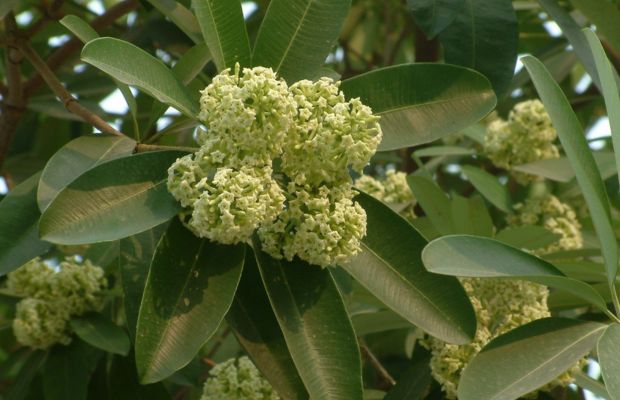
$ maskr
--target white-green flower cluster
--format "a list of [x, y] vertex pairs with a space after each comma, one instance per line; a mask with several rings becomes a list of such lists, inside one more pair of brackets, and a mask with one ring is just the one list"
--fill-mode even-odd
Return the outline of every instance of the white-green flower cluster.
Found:
[[380, 200], [390, 204], [415, 204], [415, 199], [407, 183], [407, 174], [403, 172], [397, 172], [393, 170], [388, 170], [384, 178], [380, 180], [368, 175], [363, 175], [355, 181], [355, 187]]
[[[477, 331], [474, 339], [471, 343], [463, 345], [448, 344], [432, 337], [426, 341], [426, 345], [430, 348], [432, 353], [431, 364], [432, 375], [442, 386], [447, 398], [454, 400], [457, 396], [457, 388], [463, 370], [485, 345], [498, 336], [532, 321], [550, 316], [547, 304], [548, 290], [545, 286], [526, 281], [495, 279], [462, 278], [461, 282], [471, 300], [477, 319]], [[572, 382], [571, 370], [538, 390], [548, 391], [558, 386], [564, 386]]]
[[68, 345], [71, 341], [70, 330], [67, 322], [73, 317], [81, 315], [87, 312], [100, 310], [103, 305], [103, 291], [106, 286], [104, 271], [87, 260], [82, 263], [75, 262], [71, 257], [60, 263], [57, 270], [51, 268], [40, 259], [36, 258], [18, 269], [8, 274], [7, 289], [16, 295], [24, 297], [17, 305], [16, 316], [13, 322], [13, 329], [18, 342], [26, 346], [38, 349], [45, 349], [57, 343]]
[[349, 169], [360, 173], [375, 152], [382, 136], [377, 117], [357, 99], [346, 100], [337, 83], [326, 77], [314, 82], [304, 80], [289, 86], [269, 69], [260, 67], [241, 69], [237, 66], [233, 71], [227, 70], [218, 75], [202, 93], [200, 118], [206, 127], [197, 137], [200, 148], [196, 153], [178, 159], [169, 169], [168, 189], [184, 208], [183, 217], [187, 225], [196, 235], [227, 244], [247, 241], [257, 229], [265, 251], [278, 258], [291, 259], [296, 256], [311, 263], [326, 266], [342, 262], [359, 251], [361, 238], [365, 235], [366, 219], [364, 210], [352, 200], [355, 195]]
[[496, 166], [509, 170], [516, 180], [523, 184], [538, 180], [536, 176], [512, 170], [513, 166], [546, 159], [559, 158], [559, 149], [554, 143], [557, 137], [557, 133], [552, 124], [543, 104], [538, 100], [530, 100], [516, 104], [509, 114], [508, 120], [498, 119], [488, 125], [485, 137], [484, 152]]
[[248, 357], [243, 356], [236, 360], [231, 359], [217, 365], [209, 371], [210, 376], [205, 383], [201, 400], [278, 400], [280, 399], [267, 380], [263, 378], [258, 370]]
[[508, 224], [513, 226], [534, 225], [542, 226], [560, 236], [557, 241], [544, 248], [535, 250], [535, 254], [546, 254], [563, 250], [571, 250], [580, 249], [583, 245], [583, 239], [581, 231], [581, 225], [573, 209], [567, 204], [562, 202], [556, 197], [550, 194], [546, 194], [542, 196], [530, 197], [523, 203], [519, 203], [514, 206], [516, 213], [508, 217]]

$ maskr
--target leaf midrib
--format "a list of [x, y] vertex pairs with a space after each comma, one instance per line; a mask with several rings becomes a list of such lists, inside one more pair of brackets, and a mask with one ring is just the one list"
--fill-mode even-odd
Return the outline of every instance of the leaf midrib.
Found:
[[377, 115], [381, 115], [393, 113], [402, 111], [410, 109], [425, 107], [437, 104], [449, 103], [456, 102], [478, 98], [485, 98], [490, 97], [483, 93], [487, 90], [480, 92], [476, 92], [476, 94], [458, 97], [453, 97], [446, 99], [435, 100], [431, 101], [400, 106], [388, 109], [389, 110], [381, 111], [376, 113]]
[[291, 49], [293, 44], [297, 39], [297, 37], [303, 25], [307, 15], [315, 0], [311, 0], [307, 2], [307, 6], [304, 11], [294, 32], [291, 36], [291, 39], [288, 44], [282, 56], [278, 65], [275, 69], [276, 72], [278, 72], [288, 55]]

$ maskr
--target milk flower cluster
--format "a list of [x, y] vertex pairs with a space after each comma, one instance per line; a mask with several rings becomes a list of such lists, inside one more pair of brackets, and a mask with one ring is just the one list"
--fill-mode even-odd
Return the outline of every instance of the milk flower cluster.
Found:
[[407, 174], [403, 172], [399, 172], [392, 170], [388, 170], [384, 179], [377, 179], [368, 175], [363, 175], [355, 181], [355, 187], [360, 190], [380, 200], [390, 204], [415, 204], [415, 199], [407, 183]]
[[296, 256], [312, 264], [327, 266], [346, 261], [360, 250], [360, 241], [366, 231], [366, 215], [360, 205], [352, 200], [355, 195], [349, 170], [360, 173], [375, 152], [382, 136], [377, 116], [357, 99], [346, 100], [337, 82], [325, 77], [315, 82], [304, 80], [289, 86], [269, 68], [242, 68], [238, 66], [221, 72], [202, 93], [200, 119], [206, 127], [197, 134], [200, 150], [179, 159], [169, 168], [168, 189], [184, 208], [181, 216], [186, 225], [198, 236], [226, 244], [245, 242], [257, 231], [264, 250], [276, 258], [292, 259]]
[[14, 294], [23, 297], [17, 305], [16, 316], [13, 322], [13, 331], [19, 343], [37, 349], [46, 349], [58, 343], [68, 345], [71, 341], [71, 333], [68, 322], [72, 318], [88, 312], [101, 310], [103, 303], [103, 292], [107, 284], [104, 275], [104, 271], [87, 260], [80, 264], [70, 257], [64, 260], [58, 267], [53, 269], [40, 259], [36, 258], [14, 271], [8, 274], [7, 289]]
[[[526, 281], [496, 279], [462, 278], [461, 282], [467, 293], [475, 310], [478, 325], [475, 337], [471, 343], [464, 345], [449, 344], [435, 338], [429, 338], [425, 344], [431, 351], [431, 369], [433, 377], [440, 383], [448, 399], [456, 399], [458, 386], [463, 370], [482, 349], [488, 343], [496, 337], [518, 327], [538, 319], [549, 317], [550, 313], [547, 305], [548, 289], [544, 286]], [[537, 391], [549, 391], [555, 387], [569, 385], [572, 381], [572, 375], [583, 363], [579, 363], [569, 370]], [[536, 397], [534, 392], [526, 397]]]
[[495, 165], [510, 171], [512, 176], [521, 184], [527, 184], [541, 179], [536, 176], [512, 170], [514, 166], [541, 160], [559, 158], [559, 149], [554, 143], [557, 137], [557, 131], [553, 128], [550, 118], [540, 100], [530, 100], [516, 104], [506, 120], [500, 119], [495, 120], [488, 125], [484, 145], [484, 152]]
[[573, 209], [567, 204], [562, 202], [556, 197], [550, 194], [529, 198], [523, 203], [519, 203], [514, 206], [515, 214], [511, 215], [507, 218], [508, 224], [512, 226], [535, 225], [539, 225], [558, 235], [559, 239], [555, 242], [544, 248], [538, 249], [533, 252], [539, 255], [542, 255], [564, 250], [573, 250], [582, 248], [583, 244], [583, 239], [581, 231], [581, 225]]
[[258, 370], [248, 357], [243, 356], [238, 359], [230, 359], [213, 367], [209, 372], [210, 376], [205, 383], [201, 400], [279, 400], [280, 398], [267, 380], [263, 378]]

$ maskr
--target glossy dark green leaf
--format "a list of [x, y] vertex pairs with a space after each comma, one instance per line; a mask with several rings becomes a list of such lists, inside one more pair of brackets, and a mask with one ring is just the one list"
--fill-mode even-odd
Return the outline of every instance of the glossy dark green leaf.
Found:
[[[358, 97], [376, 113], [381, 116], [381, 125], [384, 137], [379, 147], [380, 150], [390, 150], [417, 145], [433, 141], [449, 134], [457, 132], [480, 120], [495, 107], [496, 99], [490, 83], [485, 77], [473, 70], [452, 65], [416, 63], [383, 68], [356, 76], [342, 82], [341, 87], [348, 99]], [[449, 114], [449, 118], [442, 117]]]
[[51, 157], [42, 173], [39, 183], [37, 194], [37, 200], [40, 211], [44, 211], [59, 192], [86, 171], [106, 161], [127, 156], [133, 152], [136, 142], [131, 138], [107, 135], [91, 135], [79, 137], [68, 143], [64, 146]]
[[[571, 0], [571, 3], [585, 15], [596, 28], [597, 32], [603, 37], [615, 52], [620, 52], [620, 26], [617, 21], [620, 20], [620, 9], [612, 2], [608, 0]], [[603, 86], [603, 91], [607, 88], [602, 76], [599, 75]], [[613, 83], [613, 73], [611, 77]]]
[[259, 30], [253, 53], [253, 63], [260, 66], [271, 67], [282, 77], [290, 83], [305, 79], [314, 79], [324, 63], [327, 56], [335, 44], [351, 4], [351, 0], [272, 0]]
[[562, 318], [544, 318], [522, 326], [492, 340], [466, 367], [461, 378], [458, 390], [458, 399], [463, 400], [515, 400], [556, 378], [573, 365], [593, 348], [607, 326], [599, 323]]
[[50, 244], [39, 239], [37, 226], [40, 215], [36, 199], [37, 185], [41, 174], [37, 173], [14, 188], [0, 203], [0, 276], [6, 274], [19, 267], [28, 261], [44, 253], [50, 248]]
[[175, 108], [190, 118], [196, 118], [199, 111], [198, 103], [194, 101], [188, 91], [172, 73], [168, 67], [159, 60], [133, 44], [119, 39], [105, 37], [90, 41], [84, 47], [81, 54], [82, 60], [98, 68], [124, 84], [135, 86], [156, 99]]
[[139, 310], [150, 265], [157, 245], [168, 225], [164, 224], [157, 227], [130, 237], [120, 240], [120, 249], [119, 266], [121, 283], [123, 290], [123, 303], [128, 330], [134, 343]]
[[420, 258], [420, 253], [426, 242], [410, 224], [387, 206], [368, 195], [362, 193], [355, 198], [367, 212], [367, 234], [363, 241], [363, 251], [349, 263], [341, 266], [371, 293], [403, 318], [434, 336], [451, 343], [463, 344], [469, 342], [474, 336], [476, 325], [474, 312], [463, 289], [455, 278], [442, 277], [425, 271]]
[[154, 384], [144, 385], [140, 384], [137, 375], [133, 354], [130, 354], [128, 357], [114, 356], [109, 370], [108, 381], [111, 383], [108, 388], [109, 392], [109, 400], [170, 400], [172, 396], [168, 393], [164, 384], [160, 382]]
[[[43, 366], [48, 354], [43, 351], [34, 351], [27, 355], [16, 376], [10, 387], [6, 392], [5, 396], [6, 400], [22, 400], [26, 398], [31, 388], [32, 382]], [[7, 362], [9, 360], [5, 360], [3, 364]]]
[[496, 239], [513, 247], [520, 249], [536, 250], [537, 249], [543, 248], [555, 242], [561, 238], [561, 236], [552, 232], [541, 226], [529, 225], [519, 226], [508, 227], [498, 232]]
[[201, 43], [203, 40], [198, 22], [196, 18], [192, 12], [182, 4], [174, 0], [148, 0], [148, 2], [164, 15], [167, 17], [195, 43]]
[[70, 320], [70, 325], [73, 331], [85, 342], [104, 351], [121, 355], [128, 355], [130, 348], [130, 341], [125, 331], [108, 319], [99, 314], [94, 313]]
[[244, 67], [250, 66], [251, 60], [251, 53], [248, 36], [242, 11], [240, 0], [192, 0], [192, 5], [195, 12], [205, 41], [219, 71], [232, 67], [237, 63]]
[[461, 168], [466, 177], [479, 193], [485, 197], [490, 202], [499, 209], [508, 213], [512, 211], [512, 206], [507, 187], [501, 184], [495, 176], [481, 169], [468, 165], [461, 166]]
[[[349, 400], [362, 398], [362, 384], [360, 354], [355, 334], [341, 296], [328, 269], [308, 264], [296, 258], [291, 262], [276, 260], [261, 251], [255, 251], [256, 257], [263, 283], [293, 360], [311, 398], [330, 400]], [[260, 249], [261, 243], [255, 238], [254, 247]]]
[[416, 23], [428, 38], [433, 38], [440, 33], [452, 23], [463, 8], [465, 4], [465, 0], [407, 0], [407, 6], [414, 16]]
[[561, 271], [542, 259], [492, 239], [480, 237], [463, 235], [454, 235], [441, 237], [430, 242], [424, 249], [422, 253], [422, 259], [427, 270], [437, 274], [464, 277], [499, 278], [511, 278], [528, 280], [567, 291], [582, 298], [607, 313], [607, 305], [599, 293], [586, 283], [564, 276]]
[[231, 305], [243, 269], [244, 249], [243, 245], [233, 246], [219, 245], [197, 237], [183, 226], [176, 217], [171, 223], [158, 245], [150, 268], [139, 314], [136, 335], [136, 362], [141, 383], [150, 383], [160, 381], [186, 365], [193, 359], [201, 347], [216, 331]]
[[89, 382], [98, 362], [98, 361], [104, 353], [75, 338], [69, 346], [57, 345], [52, 348], [45, 364], [43, 379], [43, 383], [46, 400], [86, 400]]
[[464, 0], [465, 4], [454, 20], [439, 36], [441, 42], [444, 49], [446, 62], [472, 68], [484, 74], [491, 82], [498, 97], [502, 96], [509, 86], [513, 76], [517, 57], [518, 37], [518, 25], [516, 15], [511, 0], [495, 0], [491, 2], [483, 0]]
[[226, 318], [240, 343], [250, 356], [255, 364], [282, 398], [294, 400], [308, 400], [308, 394], [294, 364], [282, 332], [270, 304], [256, 264], [254, 253], [248, 248], [246, 256], [243, 274], [234, 300]]
[[423, 399], [432, 381], [431, 374], [431, 370], [429, 365], [430, 359], [430, 352], [426, 351], [418, 351], [422, 354], [418, 354], [417, 348], [414, 352], [414, 359], [412, 365], [404, 372], [400, 376], [396, 385], [385, 396], [384, 400], [419, 400]]
[[407, 178], [408, 183], [415, 197], [436, 230], [442, 234], [449, 234], [455, 232], [454, 224], [452, 220], [452, 213], [450, 199], [433, 180], [422, 176], [410, 175]]
[[613, 323], [609, 325], [599, 340], [597, 347], [597, 352], [605, 386], [612, 400], [620, 400], [620, 359], [618, 356], [618, 351], [620, 348], [620, 324]]
[[600, 241], [608, 275], [608, 281], [613, 283], [618, 269], [618, 247], [611, 221], [609, 202], [601, 176], [586, 140], [583, 129], [568, 100], [559, 86], [552, 78], [541, 62], [533, 56], [524, 56], [522, 61], [532, 77], [535, 86], [546, 108], [557, 131], [564, 150], [575, 172], [577, 181], [582, 191], [590, 212], [596, 233]]
[[60, 192], [42, 215], [39, 227], [42, 238], [58, 244], [80, 244], [114, 240], [130, 236], [144, 231], [167, 221], [179, 212], [181, 207], [168, 191], [166, 185], [168, 167], [184, 153], [172, 151], [142, 153], [106, 162], [86, 172]]

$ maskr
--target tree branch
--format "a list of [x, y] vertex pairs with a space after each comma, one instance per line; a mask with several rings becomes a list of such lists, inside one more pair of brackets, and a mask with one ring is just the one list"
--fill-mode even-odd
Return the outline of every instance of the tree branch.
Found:
[[[98, 33], [113, 23], [119, 18], [128, 13], [138, 8], [139, 4], [139, 0], [125, 0], [108, 9], [106, 12], [92, 21], [91, 25]], [[47, 65], [50, 70], [54, 71], [68, 59], [71, 55], [82, 47], [82, 43], [78, 38], [73, 38], [66, 43], [51, 54], [47, 61]], [[40, 74], [34, 74], [25, 85], [25, 93], [28, 96], [37, 91], [45, 81]]]
[[373, 353], [371, 351], [363, 340], [360, 337], [359, 342], [360, 348], [363, 354], [366, 359], [372, 366], [377, 372], [380, 378], [387, 384], [391, 387], [395, 385], [396, 381], [383, 366]]
[[[25, 99], [23, 95], [21, 73], [21, 69], [22, 55], [14, 46], [8, 45], [5, 53], [7, 86], [6, 89], [6, 96], [2, 103], [0, 119], [0, 170], [4, 163], [17, 128], [22, 113], [25, 107]], [[17, 30], [17, 26], [13, 12], [9, 12], [4, 18], [4, 22], [7, 33], [7, 38], [12, 39], [18, 35]]]
[[67, 110], [81, 117], [86, 122], [103, 132], [119, 136], [124, 135], [98, 116], [80, 104], [65, 88], [45, 62], [26, 41], [19, 39], [15, 41], [16, 46], [29, 61], [38, 72], [42, 78], [65, 106]]

